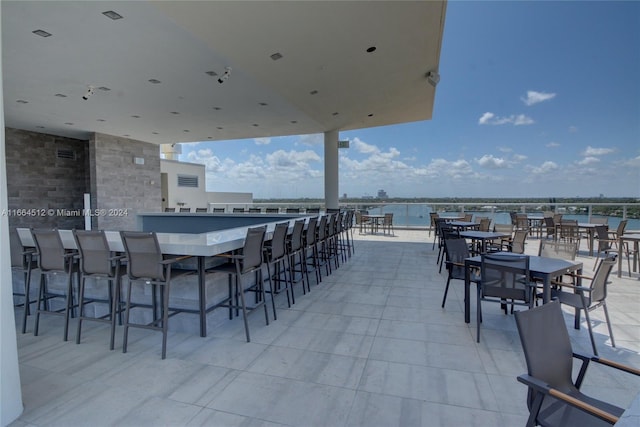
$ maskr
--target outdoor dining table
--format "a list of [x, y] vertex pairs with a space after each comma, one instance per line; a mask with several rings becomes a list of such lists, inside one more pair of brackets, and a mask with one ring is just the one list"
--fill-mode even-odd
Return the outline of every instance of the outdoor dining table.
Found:
[[460, 231], [459, 234], [460, 236], [471, 240], [472, 247], [478, 247], [479, 249], [478, 253], [486, 253], [487, 240], [488, 241], [497, 239], [501, 239], [506, 237], [510, 237], [510, 234], [501, 232], [496, 232], [472, 230], [468, 230], [464, 231]]
[[594, 239], [595, 235], [596, 227], [602, 224], [588, 223], [578, 223], [579, 230], [585, 231], [587, 234], [589, 245], [588, 243], [589, 251], [589, 256], [593, 256]]
[[384, 214], [362, 214], [362, 218], [364, 222], [365, 221], [369, 220], [372, 228], [372, 233], [374, 233], [374, 226], [375, 228], [375, 232], [377, 232], [379, 228], [379, 227], [384, 220], [385, 216]]
[[621, 277], [622, 267], [622, 249], [624, 246], [625, 241], [629, 243], [633, 242], [634, 246], [634, 250], [633, 255], [634, 255], [633, 266], [633, 271], [636, 272], [638, 268], [638, 262], [640, 255], [638, 251], [640, 243], [640, 233], [631, 233], [629, 234], [624, 234], [619, 237], [618, 247], [620, 252], [618, 255], [618, 277]]
[[[581, 282], [580, 276], [582, 272], [583, 264], [582, 262], [564, 260], [562, 259], [534, 256], [529, 256], [529, 267], [531, 279], [543, 280], [543, 303], [549, 302], [551, 293], [551, 281], [554, 277], [573, 272], [577, 272], [577, 285], [580, 286]], [[470, 285], [471, 269], [476, 268], [481, 268], [482, 256], [473, 256], [465, 259], [464, 311], [465, 323], [470, 323]]]

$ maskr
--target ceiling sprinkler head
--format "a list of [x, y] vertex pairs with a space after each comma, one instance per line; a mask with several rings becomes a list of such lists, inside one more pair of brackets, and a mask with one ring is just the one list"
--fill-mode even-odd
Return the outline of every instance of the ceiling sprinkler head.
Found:
[[87, 100], [88, 100], [90, 96], [94, 94], [95, 90], [95, 87], [90, 85], [88, 88], [87, 92], [82, 97], [82, 99]]
[[221, 84], [226, 80], [228, 79], [231, 73], [232, 69], [231, 67], [225, 67], [225, 71], [222, 76], [218, 79], [218, 82]]

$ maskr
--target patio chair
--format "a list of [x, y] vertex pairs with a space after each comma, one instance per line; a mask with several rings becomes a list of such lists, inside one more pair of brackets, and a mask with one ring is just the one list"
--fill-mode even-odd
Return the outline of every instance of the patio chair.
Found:
[[289, 260], [290, 278], [293, 296], [295, 284], [300, 282], [302, 285], [303, 294], [306, 294], [308, 289], [310, 292], [310, 287], [306, 265], [306, 259], [304, 259], [303, 236], [305, 224], [305, 219], [295, 220], [292, 232], [287, 238], [287, 255]]
[[524, 254], [526, 241], [528, 234], [528, 230], [515, 230], [512, 240], [508, 243], [507, 250], [510, 252], [518, 254]]
[[492, 254], [482, 254], [481, 267], [481, 279], [477, 287], [477, 342], [480, 343], [480, 325], [482, 321], [482, 302], [493, 302], [500, 303], [504, 308], [506, 315], [507, 309], [506, 302], [510, 301], [512, 313], [514, 305], [521, 305], [532, 308], [534, 299], [534, 285], [529, 282], [529, 256], [503, 253], [494, 253]]
[[568, 260], [575, 260], [577, 252], [577, 246], [576, 242], [572, 242], [550, 241], [542, 239], [540, 243], [538, 254], [538, 256], [546, 257], [551, 258], [556, 258]]
[[490, 229], [491, 219], [487, 217], [484, 217], [480, 219], [478, 230], [487, 232], [491, 230]]
[[497, 239], [492, 240], [487, 242], [487, 252], [495, 252], [499, 251], [508, 250], [509, 244], [512, 240], [513, 228], [513, 224], [503, 224], [495, 223], [493, 231], [495, 232], [504, 233], [509, 235], [509, 237], [504, 237]]
[[35, 256], [36, 249], [32, 248], [24, 247], [18, 234], [14, 229], [10, 234], [9, 238], [10, 242], [10, 248], [11, 266], [12, 270], [23, 272], [23, 292], [13, 291], [13, 296], [22, 297], [22, 302], [15, 304], [14, 302], [14, 307], [24, 306], [22, 326], [22, 334], [26, 333], [27, 316], [31, 314], [31, 304], [36, 303], [38, 299], [31, 299], [30, 283], [33, 269], [37, 268], [37, 260]]
[[472, 222], [473, 218], [473, 214], [469, 213], [466, 213], [462, 219], [462, 221], [467, 222]]
[[436, 212], [430, 212], [429, 215], [430, 215], [430, 219], [429, 236], [430, 236], [433, 229], [434, 233], [434, 243], [435, 241], [435, 235], [436, 231], [435, 227], [436, 225], [435, 221], [438, 217], [439, 219], [439, 214]]
[[279, 208], [275, 208], [267, 207], [265, 211], [267, 212], [265, 213], [279, 213]]
[[367, 219], [364, 217], [362, 212], [356, 210], [355, 215], [355, 222], [358, 227], [359, 227], [359, 231], [362, 235], [364, 229], [364, 233], [368, 232], [367, 231], [367, 227], [370, 227], [373, 233], [373, 224], [371, 220]]
[[576, 242], [578, 250], [580, 247], [580, 235], [579, 228], [577, 220], [562, 220], [560, 223], [560, 230], [559, 239], [563, 241]]
[[[125, 251], [129, 284], [126, 297], [123, 342], [123, 353], [127, 353], [128, 341], [128, 333], [130, 327], [153, 330], [162, 332], [162, 349], [161, 354], [162, 360], [166, 358], [167, 337], [169, 317], [176, 312], [170, 314], [169, 299], [171, 281], [176, 275], [172, 268], [174, 263], [190, 257], [186, 256], [164, 259], [155, 232], [144, 232], [122, 231], [120, 233]], [[132, 302], [132, 288], [135, 283], [141, 283], [146, 286], [151, 286], [151, 304]], [[131, 311], [135, 308], [152, 308], [152, 321], [148, 323], [135, 323], [131, 321]]]
[[[289, 226], [288, 222], [285, 222], [276, 224], [271, 240], [264, 243], [264, 253], [265, 263], [267, 267], [267, 275], [268, 279], [271, 283], [270, 287], [270, 291], [277, 293], [281, 291], [280, 283], [284, 283], [284, 288], [287, 299], [288, 307], [291, 307], [292, 302], [291, 287], [287, 275], [288, 266], [287, 265], [287, 259], [286, 242]], [[275, 305], [271, 308], [273, 309], [274, 320], [277, 320]], [[271, 265], [275, 268], [273, 272], [271, 270]]]
[[245, 209], [241, 207], [234, 207], [232, 211], [234, 213], [244, 213], [245, 211]]
[[179, 212], [184, 213], [189, 213], [191, 212], [191, 208], [187, 207], [180, 207], [179, 210]]
[[165, 207], [164, 210], [164, 212], [175, 212], [175, 207], [171, 208], [169, 207]]
[[[31, 231], [36, 247], [35, 255], [38, 259], [40, 274], [40, 280], [34, 329], [34, 336], [38, 335], [40, 317], [41, 313], [64, 316], [64, 330], [63, 337], [64, 341], [68, 341], [69, 318], [76, 306], [74, 300], [73, 276], [77, 274], [77, 261], [75, 252], [65, 250], [59, 234], [57, 230], [35, 229]], [[66, 289], [61, 292], [53, 292], [49, 287], [49, 279], [61, 274], [67, 275]], [[51, 308], [50, 301], [57, 298], [63, 300], [65, 304], [60, 308]]]
[[196, 211], [194, 212], [199, 213], [204, 213], [208, 212], [208, 208], [204, 208], [196, 207]]
[[627, 222], [627, 220], [621, 220], [616, 230], [617, 231], [609, 231], [608, 234], [609, 234], [608, 238], [612, 240], [617, 247], [618, 243], [619, 237], [623, 235], [626, 228]]
[[[640, 370], [623, 365], [617, 362], [597, 357], [591, 357], [573, 352], [569, 336], [559, 302], [551, 302], [542, 306], [529, 310], [515, 313], [517, 327], [527, 366], [527, 374], [519, 375], [517, 380], [528, 387], [527, 406], [529, 410], [528, 427], [539, 425], [556, 427], [573, 426], [602, 426], [615, 424], [624, 410], [616, 406], [583, 394], [580, 389], [590, 362], [597, 363], [639, 376]], [[573, 358], [579, 359], [582, 363], [575, 379], [573, 382]]]
[[[113, 255], [109, 248], [104, 231], [90, 230], [73, 230], [73, 234], [79, 254], [79, 260], [80, 282], [78, 294], [79, 311], [76, 338], [76, 344], [80, 343], [83, 320], [87, 320], [108, 323], [111, 329], [110, 350], [114, 349], [116, 321], [116, 315], [118, 315], [122, 324], [121, 283], [121, 277], [125, 271], [121, 268], [121, 262], [125, 257], [121, 255]], [[106, 280], [106, 297], [85, 298], [86, 280], [89, 278], [95, 279], [96, 288], [101, 287]], [[107, 313], [101, 316], [87, 316], [85, 312], [86, 305], [96, 303], [107, 304]]]
[[[227, 274], [229, 279], [229, 293], [227, 303], [218, 305], [228, 307], [232, 316], [234, 308], [237, 314], [241, 309], [244, 323], [246, 341], [250, 343], [250, 334], [248, 320], [248, 313], [257, 309], [261, 306], [264, 306], [265, 321], [268, 326], [269, 318], [266, 303], [266, 294], [262, 274], [263, 260], [263, 249], [266, 231], [266, 226], [247, 228], [243, 249], [234, 252], [217, 255], [215, 257], [225, 258], [228, 262], [211, 268], [206, 271]], [[245, 302], [245, 292], [255, 292], [257, 296], [255, 305], [249, 307]], [[245, 281], [245, 277], [253, 273], [255, 277], [255, 282], [249, 286]], [[273, 289], [269, 288], [270, 293], [273, 305]], [[235, 277], [235, 284], [231, 281]]]
[[529, 231], [529, 221], [526, 214], [522, 213], [518, 213], [515, 217], [516, 222], [515, 225], [515, 230], [518, 231], [518, 230], [523, 231]]
[[[468, 246], [465, 239], [457, 237], [452, 237], [445, 240], [445, 244], [447, 260], [445, 264], [448, 272], [447, 280], [441, 306], [444, 309], [446, 301], [451, 280], [465, 280], [465, 269], [464, 260], [470, 256]], [[480, 277], [476, 269], [471, 274], [471, 281], [477, 283], [480, 281]]]
[[395, 235], [393, 224], [393, 213], [385, 213], [384, 215], [382, 227], [383, 227], [383, 232], [385, 235], [387, 231], [390, 235]]
[[251, 213], [261, 213], [261, 208], [257, 208], [251, 207], [253, 208], [249, 208], [248, 212]]
[[300, 213], [300, 208], [286, 208], [286, 213]]
[[316, 277], [316, 284], [320, 283], [322, 279], [321, 275], [319, 254], [317, 242], [318, 224], [318, 217], [310, 217], [306, 228], [303, 232], [303, 257], [305, 261], [305, 268], [308, 275], [310, 265], [311, 266]]
[[223, 207], [219, 208], [215, 208], [214, 206], [213, 211], [215, 213], [223, 213], [225, 212], [225, 208]]
[[547, 240], [550, 237], [554, 239], [556, 238], [556, 225], [552, 216], [546, 216], [542, 219], [544, 219], [544, 228], [546, 232], [546, 236]]
[[[562, 304], [568, 305], [577, 310], [574, 325], [575, 329], [580, 329], [579, 316], [580, 310], [584, 311], [594, 355], [598, 355], [592, 329], [589, 312], [602, 306], [613, 348], [615, 344], [606, 303], [607, 291], [607, 283], [609, 275], [616, 261], [616, 256], [608, 256], [602, 259], [593, 277], [580, 276], [583, 279], [591, 279], [590, 286], [578, 286], [570, 284], [563, 284], [561, 288], [551, 290], [551, 298], [556, 299]], [[570, 288], [570, 291], [565, 291], [564, 288]]]

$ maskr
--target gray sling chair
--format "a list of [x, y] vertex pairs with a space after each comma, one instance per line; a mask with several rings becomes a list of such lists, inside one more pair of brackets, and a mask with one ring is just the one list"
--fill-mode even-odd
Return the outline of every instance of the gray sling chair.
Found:
[[[81, 339], [82, 320], [88, 320], [109, 323], [111, 328], [110, 350], [114, 349], [116, 314], [122, 324], [121, 277], [124, 273], [124, 269], [121, 269], [121, 262], [125, 257], [121, 255], [115, 255], [110, 251], [104, 231], [92, 230], [73, 230], [73, 234], [79, 253], [80, 282], [78, 296], [79, 312], [76, 339], [78, 345]], [[96, 290], [102, 288], [103, 282], [106, 281], [106, 291], [107, 297], [85, 297], [86, 278], [95, 278]], [[85, 311], [85, 305], [94, 303], [107, 304], [107, 311], [105, 315], [86, 316]]]
[[13, 291], [13, 297], [21, 297], [22, 302], [14, 303], [14, 307], [24, 307], [21, 332], [24, 334], [26, 331], [27, 317], [31, 311], [31, 304], [38, 302], [31, 297], [30, 284], [33, 269], [38, 268], [37, 261], [35, 257], [36, 248], [24, 247], [18, 234], [14, 228], [9, 237], [10, 243], [10, 248], [11, 266], [12, 270], [23, 272], [23, 291]]
[[579, 320], [580, 309], [584, 311], [594, 355], [598, 355], [591, 324], [589, 312], [602, 306], [613, 348], [615, 344], [606, 303], [607, 291], [607, 282], [611, 271], [616, 262], [616, 255], [609, 255], [600, 261], [593, 278], [589, 277], [581, 276], [582, 279], [591, 279], [590, 286], [577, 286], [570, 284], [563, 284], [557, 289], [551, 289], [551, 298], [556, 299], [561, 303], [572, 307], [576, 309], [576, 313], [574, 325], [575, 329], [579, 329], [580, 325]]
[[[282, 290], [280, 284], [284, 282], [284, 289], [286, 293], [288, 307], [291, 307], [292, 302], [295, 303], [292, 299], [290, 282], [287, 275], [288, 266], [287, 261], [286, 242], [289, 225], [287, 221], [282, 223], [277, 223], [270, 241], [265, 242], [264, 251], [265, 262], [267, 266], [267, 271], [268, 279], [271, 283], [270, 291], [277, 293]], [[273, 308], [274, 320], [277, 320], [275, 305]], [[271, 271], [271, 266], [274, 266], [274, 272]]]
[[[216, 257], [226, 258], [228, 262], [208, 269], [207, 272], [217, 272], [227, 274], [229, 279], [229, 289], [228, 304], [221, 304], [217, 306], [228, 306], [231, 317], [235, 308], [236, 316], [239, 310], [242, 310], [246, 339], [250, 343], [250, 334], [247, 314], [263, 305], [266, 324], [270, 324], [266, 302], [266, 297], [262, 272], [263, 261], [263, 250], [266, 231], [266, 226], [247, 228], [243, 248], [231, 253], [216, 255]], [[256, 302], [254, 306], [247, 306], [245, 299], [245, 292], [256, 292]], [[245, 277], [251, 273], [255, 274], [255, 282], [251, 285], [245, 281]], [[274, 311], [273, 290], [269, 281], [272, 306]], [[231, 278], [235, 277], [235, 291]]]
[[[166, 359], [166, 352], [168, 325], [169, 317], [177, 313], [176, 309], [172, 311], [169, 306], [170, 282], [178, 275], [171, 269], [174, 263], [191, 257], [186, 256], [164, 259], [156, 234], [152, 232], [121, 231], [120, 233], [125, 250], [129, 283], [126, 299], [123, 344], [123, 353], [127, 353], [128, 335], [129, 327], [133, 327], [161, 331], [163, 336], [162, 341], [162, 359]], [[152, 294], [151, 304], [133, 303], [131, 299], [133, 284], [137, 282], [151, 286]], [[149, 323], [131, 323], [130, 318], [131, 310], [137, 307], [151, 308], [153, 313], [153, 320]], [[158, 314], [158, 302], [157, 293], [158, 289], [160, 294], [160, 314]], [[188, 273], [183, 271], [182, 274]]]
[[[626, 366], [616, 362], [595, 356], [591, 357], [579, 354], [573, 352], [564, 318], [559, 303], [555, 301], [526, 311], [515, 312], [517, 327], [527, 365], [527, 373], [517, 377], [518, 381], [528, 386], [527, 404], [530, 414], [526, 425], [530, 427], [538, 425], [563, 427], [570, 426], [588, 427], [593, 426], [603, 426], [615, 424], [624, 410], [616, 406], [583, 394], [580, 388], [590, 362], [599, 363], [629, 373], [640, 376], [640, 370]], [[573, 358], [579, 359], [583, 362], [574, 383], [572, 379]]]
[[[43, 313], [63, 316], [65, 318], [63, 340], [68, 341], [69, 318], [75, 310], [73, 276], [77, 274], [78, 268], [76, 254], [65, 249], [57, 229], [35, 229], [31, 231], [36, 247], [36, 251], [34, 255], [38, 260], [40, 272], [40, 280], [34, 329], [34, 336], [38, 336], [40, 315]], [[58, 292], [51, 290], [48, 283], [51, 276], [55, 277], [61, 274], [67, 275], [66, 291]], [[64, 299], [64, 308], [52, 308], [50, 304], [51, 300], [57, 298]]]
[[533, 307], [535, 284], [530, 282], [529, 261], [529, 256], [501, 252], [490, 254], [482, 254], [481, 269], [481, 279], [477, 287], [477, 342], [480, 343], [480, 325], [482, 321], [482, 301], [499, 302], [507, 314], [507, 303], [511, 303], [511, 312], [514, 305], [523, 305], [529, 308]]
[[[470, 257], [468, 246], [466, 240], [452, 235], [451, 237], [445, 239], [446, 262], [445, 262], [448, 275], [445, 289], [441, 306], [444, 309], [451, 279], [452, 280], [465, 280], [465, 259]], [[478, 283], [480, 279], [477, 269], [474, 269], [470, 274], [470, 281]]]

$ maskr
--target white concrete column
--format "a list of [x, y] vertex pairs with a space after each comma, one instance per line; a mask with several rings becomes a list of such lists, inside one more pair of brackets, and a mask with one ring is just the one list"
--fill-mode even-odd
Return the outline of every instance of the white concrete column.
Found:
[[336, 209], [339, 207], [339, 176], [338, 153], [338, 142], [339, 132], [335, 130], [324, 132], [324, 176], [325, 208]]
[[[5, 147], [5, 132], [3, 103], [0, 103], [0, 425], [6, 426], [19, 417], [23, 410], [22, 396], [18, 360], [15, 321], [13, 302], [13, 293], [10, 254], [8, 216], [4, 214], [8, 208], [8, 198]], [[2, 82], [0, 78], [0, 99], [3, 99]], [[1, 27], [0, 29], [0, 48], [1, 44]], [[2, 56], [0, 54], [0, 70]], [[1, 21], [1, 8], [0, 10], [0, 23]]]

